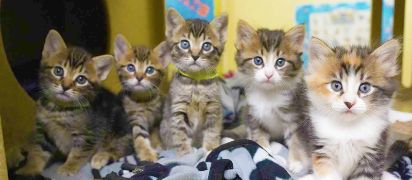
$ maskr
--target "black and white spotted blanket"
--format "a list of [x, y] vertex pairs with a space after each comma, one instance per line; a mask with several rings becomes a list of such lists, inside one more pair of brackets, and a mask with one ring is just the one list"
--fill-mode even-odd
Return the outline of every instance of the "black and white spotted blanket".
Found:
[[[290, 175], [285, 168], [285, 160], [283, 156], [277, 155], [273, 156], [253, 141], [247, 140], [238, 140], [224, 144], [210, 152], [206, 158], [199, 158], [203, 153], [200, 149], [187, 156], [176, 159], [166, 157], [162, 158], [156, 163], [151, 163], [143, 162], [135, 164], [129, 162], [121, 164], [121, 170], [105, 175], [104, 179], [113, 180], [117, 180], [130, 179], [134, 180], [141, 179], [166, 179], [170, 180], [191, 179], [241, 179], [245, 180], [274, 179], [285, 180], [292, 179]], [[284, 148], [278, 143], [279, 148]], [[196, 163], [196, 159], [199, 159]]]

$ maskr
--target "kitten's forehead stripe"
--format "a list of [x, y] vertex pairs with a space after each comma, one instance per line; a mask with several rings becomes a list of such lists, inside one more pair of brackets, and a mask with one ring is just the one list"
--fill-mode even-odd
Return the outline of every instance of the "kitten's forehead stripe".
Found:
[[150, 57], [150, 49], [146, 48], [142, 46], [136, 46], [134, 47], [133, 48], [133, 53], [136, 60], [140, 62], [143, 62], [147, 61]]
[[68, 62], [69, 67], [76, 69], [80, 68], [82, 70], [83, 67], [86, 61], [87, 62], [90, 58], [91, 60], [91, 56], [89, 53], [82, 49], [78, 48], [73, 48], [69, 49], [68, 57], [68, 61], [66, 61], [66, 67]]
[[278, 48], [281, 43], [284, 33], [282, 30], [276, 30], [262, 29], [258, 29], [257, 32], [259, 36], [261, 44], [265, 49], [267, 51], [272, 51]]
[[191, 33], [195, 38], [199, 38], [203, 35], [205, 34], [205, 30], [206, 28], [209, 24], [208, 22], [203, 20], [198, 19], [195, 19], [191, 20], [187, 20], [187, 27], [190, 32], [189, 35], [189, 39]]

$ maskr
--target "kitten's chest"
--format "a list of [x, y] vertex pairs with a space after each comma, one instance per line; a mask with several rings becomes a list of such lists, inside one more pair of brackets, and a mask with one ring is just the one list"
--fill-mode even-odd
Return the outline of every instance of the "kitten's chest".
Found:
[[289, 121], [290, 117], [288, 117], [288, 113], [283, 110], [288, 107], [290, 102], [290, 95], [287, 93], [271, 93], [267, 94], [262, 92], [256, 91], [250, 91], [247, 95], [247, 101], [250, 108], [250, 112], [253, 117], [261, 123], [265, 127], [271, 132], [272, 136], [279, 136], [283, 135], [283, 124], [285, 121]]
[[70, 150], [73, 145], [73, 136], [76, 136], [81, 133], [84, 129], [88, 120], [87, 119], [87, 113], [80, 111], [51, 111], [41, 107], [39, 107], [37, 113], [37, 118], [39, 122], [43, 124], [48, 136], [51, 138], [59, 149], [61, 151], [66, 155]]

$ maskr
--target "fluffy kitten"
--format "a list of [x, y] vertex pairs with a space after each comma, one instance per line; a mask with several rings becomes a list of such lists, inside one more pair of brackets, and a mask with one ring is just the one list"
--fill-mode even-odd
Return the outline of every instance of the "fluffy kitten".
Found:
[[168, 98], [165, 103], [164, 115], [164, 119], [161, 124], [161, 137], [163, 141], [168, 148], [177, 148], [178, 155], [182, 155], [191, 151], [192, 145], [201, 146], [208, 151], [218, 146], [220, 142], [220, 135], [222, 127], [222, 111], [220, 102], [218, 78], [216, 78], [216, 68], [223, 50], [226, 38], [227, 23], [227, 15], [218, 16], [210, 23], [199, 19], [185, 20], [173, 9], [169, 9], [166, 16], [166, 33], [167, 41], [165, 45], [169, 52], [173, 63], [179, 72], [175, 74], [171, 83]]
[[307, 136], [313, 137], [312, 142], [313, 148], [310, 154], [311, 156], [315, 179], [380, 179], [384, 169], [384, 148], [386, 144], [386, 134], [389, 123], [388, 117], [392, 96], [398, 86], [395, 77], [398, 73], [397, 58], [401, 47], [397, 40], [388, 41], [376, 49], [365, 47], [352, 47], [348, 48], [338, 47], [332, 48], [317, 38], [312, 38], [310, 46], [310, 58], [309, 67], [305, 78], [308, 88], [308, 97], [310, 102], [309, 113], [311, 121], [310, 125], [306, 126], [309, 130]]
[[62, 175], [74, 175], [91, 157], [95, 153], [92, 159], [92, 167], [98, 167], [104, 165], [110, 158], [122, 156], [126, 154], [129, 141], [128, 133], [131, 129], [127, 127], [126, 115], [121, 106], [121, 101], [116, 96], [100, 87], [100, 82], [105, 79], [109, 73], [113, 60], [112, 55], [105, 55], [94, 57], [82, 49], [71, 47], [67, 48], [62, 38], [57, 31], [51, 30], [47, 35], [42, 55], [39, 77], [42, 94], [36, 105], [37, 110], [36, 119], [36, 129], [28, 144], [24, 149], [27, 153], [27, 163], [15, 173], [25, 175], [35, 175], [41, 173], [54, 153], [61, 153], [67, 157], [66, 162], [57, 170]]
[[[123, 105], [128, 115], [129, 121], [133, 128], [134, 149], [138, 156], [141, 160], [155, 161], [157, 158], [157, 154], [150, 140], [149, 136], [157, 134], [157, 133], [153, 131], [158, 129], [157, 125], [160, 123], [161, 117], [162, 99], [159, 87], [164, 74], [164, 70], [167, 64], [158, 56], [161, 55], [160, 48], [156, 48], [152, 51], [148, 48], [144, 46], [131, 46], [127, 40], [122, 35], [118, 35], [115, 41], [115, 49], [114, 53], [117, 61], [117, 71], [123, 88], [121, 94]], [[163, 43], [158, 46], [162, 46]]]
[[285, 137], [287, 141], [290, 133], [296, 129], [295, 121], [300, 117], [301, 108], [300, 110], [301, 99], [297, 97], [302, 96], [302, 61], [299, 56], [302, 54], [304, 35], [304, 26], [300, 25], [294, 27], [286, 32], [282, 30], [255, 29], [242, 20], [240, 20], [237, 28], [236, 51], [236, 61], [240, 72], [244, 80], [247, 105], [244, 112], [248, 134], [248, 138], [255, 141], [263, 147], [268, 148], [270, 140], [278, 140], [282, 141]]

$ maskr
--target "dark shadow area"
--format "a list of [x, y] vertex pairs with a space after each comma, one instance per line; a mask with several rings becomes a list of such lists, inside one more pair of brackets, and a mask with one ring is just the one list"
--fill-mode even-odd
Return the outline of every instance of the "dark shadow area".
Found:
[[3, 0], [1, 3], [0, 15], [1, 29], [5, 51], [9, 62], [18, 81], [31, 97], [35, 99], [38, 97], [38, 76], [37, 74], [40, 62], [45, 37], [50, 29], [56, 29], [63, 37], [68, 45], [74, 45], [82, 47], [95, 55], [107, 52], [108, 44], [108, 19], [105, 4], [103, 0], [89, 0], [85, 1], [73, 0]]

